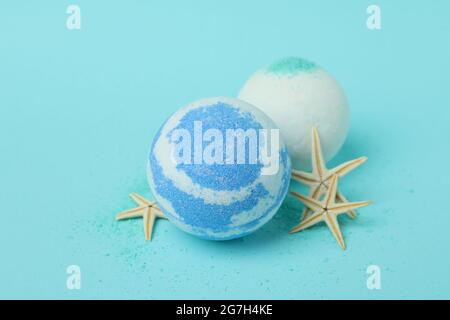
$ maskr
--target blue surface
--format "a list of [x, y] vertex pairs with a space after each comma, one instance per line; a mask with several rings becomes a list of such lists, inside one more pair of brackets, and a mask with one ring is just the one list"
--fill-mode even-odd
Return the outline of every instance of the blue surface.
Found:
[[[448, 202], [448, 142], [450, 51], [450, 2], [445, 0], [425, 1], [377, 1], [382, 10], [382, 30], [370, 31], [366, 27], [368, 1], [228, 1], [76, 1], [82, 11], [82, 30], [66, 30], [67, 1], [1, 1], [0, 7], [0, 199], [2, 220], [0, 224], [0, 297], [32, 298], [438, 298], [450, 298], [450, 206]], [[360, 210], [356, 222], [341, 217], [341, 225], [348, 249], [343, 253], [324, 225], [291, 236], [286, 233], [299, 219], [301, 207], [290, 197], [272, 221], [250, 237], [222, 243], [204, 241], [185, 234], [166, 221], [157, 221], [153, 242], [144, 242], [141, 219], [116, 223], [113, 215], [134, 205], [126, 195], [135, 191], [150, 197], [145, 175], [148, 145], [163, 121], [180, 106], [202, 97], [220, 95], [236, 96], [242, 84], [255, 70], [283, 56], [302, 56], [321, 64], [341, 82], [350, 100], [351, 126], [346, 144], [329, 166], [366, 154], [369, 161], [340, 181], [343, 193], [351, 200], [374, 200], [376, 204]], [[82, 272], [82, 290], [66, 290], [67, 265], [78, 264]], [[382, 290], [368, 291], [366, 269], [373, 264], [381, 266]]]

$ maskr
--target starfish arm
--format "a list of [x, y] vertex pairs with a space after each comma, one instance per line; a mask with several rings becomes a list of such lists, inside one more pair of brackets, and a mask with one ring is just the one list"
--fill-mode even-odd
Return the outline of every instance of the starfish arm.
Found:
[[310, 227], [322, 221], [323, 221], [323, 210], [319, 211], [318, 211], [306, 219], [289, 231], [290, 234], [295, 233]]
[[336, 198], [337, 187], [338, 179], [337, 175], [333, 175], [331, 179], [331, 181], [325, 197], [325, 207], [327, 207], [333, 204]]
[[312, 162], [313, 172], [318, 174], [321, 178], [324, 177], [325, 174], [327, 170], [325, 167], [325, 165], [322, 153], [319, 135], [317, 129], [318, 128], [313, 127], [312, 130]]
[[[319, 184], [318, 186], [311, 188], [309, 195], [309, 197], [316, 200], [320, 200], [321, 192], [321, 188]], [[309, 207], [305, 206], [305, 207], [302, 214], [301, 221], [302, 221], [310, 215], [312, 211]]]
[[163, 212], [157, 205], [153, 205], [152, 208], [153, 210], [154, 208], [154, 214], [159, 218], [167, 219]]
[[130, 196], [135, 202], [141, 206], [150, 206], [155, 203], [146, 199], [142, 196], [136, 193], [131, 193]]
[[344, 240], [335, 214], [325, 214], [325, 215], [324, 219], [330, 230], [342, 249], [345, 250], [346, 248]]
[[[341, 192], [337, 191], [336, 196], [336, 200], [339, 202], [343, 203], [347, 203], [349, 202], [344, 196]], [[354, 210], [348, 210], [350, 211], [346, 212], [348, 216], [352, 219], [356, 219], [357, 216], [357, 212]]]
[[295, 170], [293, 168], [292, 173], [292, 179], [301, 183], [308, 186], [312, 186], [316, 184], [318, 184], [321, 182], [313, 174], [301, 171]]
[[362, 164], [368, 160], [368, 158], [366, 157], [360, 157], [360, 158], [353, 160], [347, 162], [338, 166], [338, 167], [334, 168], [328, 172], [328, 174], [327, 179], [331, 178], [333, 174], [339, 175], [337, 176], [342, 177], [344, 176], [354, 169], [358, 167]]
[[152, 213], [152, 209], [148, 207], [144, 215], [144, 225], [145, 239], [147, 240], [151, 240], [152, 236], [153, 228], [156, 216]]
[[144, 208], [140, 207], [138, 207], [133, 209], [132, 209], [121, 212], [116, 216], [116, 220], [121, 220], [134, 218], [141, 217], [143, 213]]
[[307, 197], [304, 196], [296, 192], [290, 192], [291, 196], [292, 195], [298, 199], [306, 206], [315, 211], [318, 210], [322, 210], [322, 204], [318, 201], [314, 199]]
[[354, 210], [368, 205], [372, 202], [368, 201], [363, 201], [361, 202], [341, 203], [336, 203], [329, 207], [328, 206], [328, 211], [336, 215], [348, 212], [350, 210]]

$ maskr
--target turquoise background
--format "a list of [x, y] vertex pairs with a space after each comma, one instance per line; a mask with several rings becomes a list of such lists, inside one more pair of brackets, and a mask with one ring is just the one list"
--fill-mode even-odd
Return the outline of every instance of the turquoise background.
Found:
[[[364, 298], [450, 298], [450, 221], [448, 155], [450, 92], [449, 88], [450, 58], [450, 1], [420, 1], [241, 1], [237, 0], [207, 1], [15, 1], [0, 2], [0, 298], [247, 298]], [[286, 233], [299, 219], [302, 206], [289, 197], [276, 217], [257, 233], [243, 239], [222, 243], [202, 241], [181, 232], [166, 221], [157, 222], [153, 242], [145, 242], [141, 220], [114, 222], [115, 213], [135, 206], [126, 194], [137, 191], [150, 198], [145, 175], [146, 159], [151, 140], [161, 123], [176, 109], [198, 98], [220, 95], [236, 96], [242, 84], [255, 70], [279, 58], [296, 54], [317, 62], [336, 76], [347, 92], [351, 107], [351, 127], [345, 146], [329, 166], [364, 155], [371, 159], [341, 181], [341, 189], [350, 200], [374, 200], [374, 205], [360, 210], [358, 220], [340, 219], [348, 249], [343, 253], [324, 225], [291, 236]], [[366, 28], [366, 7], [374, 2], [382, 8], [382, 31], [371, 31]], [[66, 29], [66, 7], [73, 2], [81, 7], [82, 30]], [[66, 289], [66, 267], [72, 264], [81, 266], [82, 286], [80, 291]], [[381, 267], [382, 290], [368, 291], [366, 268], [373, 263]]]

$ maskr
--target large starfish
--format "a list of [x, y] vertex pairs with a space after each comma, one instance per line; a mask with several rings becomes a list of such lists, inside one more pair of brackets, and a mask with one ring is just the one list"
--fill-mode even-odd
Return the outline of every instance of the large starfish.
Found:
[[[340, 178], [344, 176], [367, 160], [367, 157], [361, 157], [357, 159], [346, 162], [330, 170], [326, 168], [322, 153], [319, 135], [317, 130], [314, 126], [312, 129], [312, 173], [303, 172], [303, 171], [292, 170], [292, 177], [293, 179], [310, 187], [309, 196], [318, 201], [326, 192], [329, 186], [329, 182], [332, 176], [336, 175]], [[344, 203], [349, 201], [338, 190], [336, 193], [336, 200]], [[308, 217], [311, 212], [310, 208], [305, 207], [302, 214], [301, 221]], [[346, 213], [350, 218], [355, 219], [357, 214], [354, 210], [350, 210]]]
[[144, 221], [144, 228], [145, 236], [146, 240], [151, 240], [152, 236], [153, 226], [156, 218], [166, 218], [160, 209], [157, 207], [156, 202], [152, 202], [135, 193], [129, 195], [139, 206], [136, 208], [124, 211], [120, 213], [116, 216], [116, 220], [121, 220], [134, 218], [143, 217]]
[[327, 191], [323, 200], [319, 201], [310, 197], [306, 197], [295, 192], [290, 193], [304, 203], [304, 205], [313, 210], [312, 215], [302, 221], [300, 225], [292, 230], [291, 233], [300, 231], [310, 227], [320, 222], [326, 222], [330, 230], [342, 249], [345, 250], [346, 246], [337, 220], [338, 215], [342, 214], [354, 209], [369, 205], [371, 203], [367, 201], [348, 203], [350, 202], [340, 203], [336, 203], [337, 185], [338, 177], [335, 173], [331, 178]]

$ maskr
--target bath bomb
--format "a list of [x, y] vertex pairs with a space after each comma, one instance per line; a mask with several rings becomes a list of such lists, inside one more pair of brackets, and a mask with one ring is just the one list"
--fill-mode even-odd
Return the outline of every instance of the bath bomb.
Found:
[[147, 175], [151, 190], [159, 206], [170, 221], [178, 227], [186, 232], [199, 237], [212, 240], [226, 240], [241, 237], [253, 232], [265, 224], [275, 215], [288, 191], [291, 169], [290, 161], [287, 149], [275, 124], [267, 115], [248, 103], [232, 98], [218, 97], [205, 99], [192, 103], [175, 112], [163, 125], [154, 138], [148, 160]]
[[239, 94], [239, 99], [246, 101], [259, 108], [274, 120], [279, 127], [284, 138], [292, 161], [293, 168], [301, 170], [311, 169], [311, 130], [313, 126], [317, 127], [321, 140], [324, 157], [326, 161], [330, 160], [340, 149], [346, 139], [349, 123], [349, 114], [347, 98], [339, 83], [325, 70], [314, 63], [300, 58], [284, 58], [256, 72], [245, 84]]

